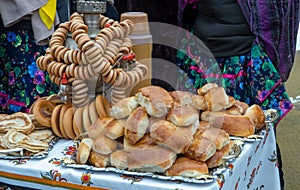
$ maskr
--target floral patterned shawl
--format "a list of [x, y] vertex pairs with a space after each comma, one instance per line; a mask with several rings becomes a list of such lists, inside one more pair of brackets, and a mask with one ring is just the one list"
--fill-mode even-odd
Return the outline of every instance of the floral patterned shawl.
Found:
[[[237, 0], [248, 23], [252, 32], [253, 32], [256, 37], [256, 41], [263, 46], [284, 81], [288, 80], [294, 61], [296, 46], [297, 34], [299, 23], [299, 0], [278, 0], [274, 1], [266, 0]], [[196, 3], [201, 0], [179, 0], [178, 3], [179, 8], [178, 17], [179, 26], [183, 26], [182, 14], [187, 5], [191, 5], [196, 9]]]

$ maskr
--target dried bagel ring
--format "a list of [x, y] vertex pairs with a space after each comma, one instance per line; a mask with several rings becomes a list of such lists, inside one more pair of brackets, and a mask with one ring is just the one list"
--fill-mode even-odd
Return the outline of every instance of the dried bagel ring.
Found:
[[51, 127], [51, 115], [53, 111], [54, 107], [55, 109], [56, 104], [50, 101], [44, 99], [40, 99], [39, 101], [38, 99], [34, 106], [32, 111], [35, 118], [40, 124], [47, 127]]
[[101, 95], [98, 95], [95, 100], [95, 104], [96, 110], [100, 118], [108, 117], [109, 115], [109, 110], [111, 107], [110, 103], [108, 101], [105, 96]]
[[73, 107], [69, 107], [65, 112], [63, 120], [63, 126], [65, 130], [66, 134], [69, 139], [75, 139], [76, 136], [73, 129], [73, 118], [74, 114]]
[[60, 131], [59, 124], [59, 118], [61, 109], [63, 105], [64, 104], [59, 104], [61, 105], [57, 105], [53, 110], [51, 118], [51, 126], [52, 130], [54, 133], [56, 135], [61, 138], [64, 138], [61, 133]]

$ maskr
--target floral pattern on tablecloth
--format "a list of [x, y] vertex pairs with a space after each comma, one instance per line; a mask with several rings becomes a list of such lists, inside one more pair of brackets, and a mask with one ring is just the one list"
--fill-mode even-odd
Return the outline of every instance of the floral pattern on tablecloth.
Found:
[[61, 176], [63, 175], [57, 170], [51, 170], [48, 172], [40, 173], [41, 177], [44, 179], [50, 180], [53, 181], [58, 181], [63, 182], [61, 181], [67, 182], [67, 179]]

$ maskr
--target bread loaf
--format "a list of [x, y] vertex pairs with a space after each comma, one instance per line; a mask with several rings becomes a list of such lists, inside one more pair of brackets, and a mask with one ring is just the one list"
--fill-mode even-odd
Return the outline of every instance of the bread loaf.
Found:
[[169, 109], [173, 107], [174, 101], [173, 99], [167, 91], [160, 87], [156, 86], [148, 86], [138, 89], [137, 98], [140, 105], [146, 108], [148, 114], [155, 117], [160, 117], [164, 116], [168, 113]]
[[208, 83], [198, 89], [197, 91], [198, 95], [202, 95], [206, 94], [209, 90], [213, 88], [217, 88], [219, 86], [215, 83]]
[[128, 167], [127, 159], [128, 155], [128, 154], [129, 153], [124, 150], [118, 150], [114, 151], [114, 152], [110, 154], [110, 157], [111, 165], [119, 169], [127, 169]]
[[204, 162], [215, 154], [216, 150], [216, 146], [214, 142], [204, 137], [200, 137], [202, 136], [199, 137], [194, 139], [193, 141], [184, 155], [187, 157], [195, 160]]
[[229, 143], [220, 150], [216, 151], [216, 153], [210, 158], [206, 161], [206, 163], [209, 169], [210, 168], [214, 168], [219, 166], [223, 164], [223, 157], [229, 154], [231, 147], [230, 143]]
[[174, 164], [166, 171], [166, 175], [169, 176], [181, 176], [191, 178], [198, 178], [204, 175], [208, 175], [208, 169], [207, 165], [203, 162], [196, 161], [186, 157], [179, 157], [181, 158], [177, 158]]
[[149, 119], [145, 108], [143, 107], [138, 107], [137, 109], [132, 112], [129, 116], [126, 121], [125, 127], [125, 131], [124, 133], [126, 138], [130, 144], [134, 144], [142, 138], [146, 132], [147, 128], [148, 130], [149, 123]]
[[137, 108], [139, 104], [136, 98], [137, 97], [132, 96], [132, 97], [125, 98], [120, 100], [120, 101], [113, 105], [112, 106], [109, 111], [109, 115], [114, 118], [117, 119], [121, 119], [126, 117], [130, 115], [132, 111], [136, 109]]
[[248, 116], [244, 115], [240, 116], [230, 115], [226, 115], [223, 117], [217, 117], [213, 120], [210, 121], [211, 128], [212, 127], [220, 128], [224, 130], [230, 135], [244, 137], [248, 137], [249, 135], [253, 135], [255, 131], [255, 126], [253, 122]]
[[169, 112], [167, 116], [167, 120], [171, 121], [174, 124], [178, 126], [187, 126], [192, 124], [199, 120], [199, 112], [194, 108], [190, 106], [179, 106], [172, 108]]
[[163, 148], [159, 146], [153, 146], [155, 147], [134, 149], [133, 151], [129, 152], [127, 159], [128, 163], [128, 169], [131, 171], [147, 172], [160, 173], [165, 173], [166, 170], [172, 166], [175, 160], [177, 155], [169, 149]]
[[193, 135], [195, 131], [195, 127], [193, 126], [198, 126], [198, 121], [196, 125], [192, 125], [188, 127], [178, 127], [174, 125], [174, 124], [170, 122], [165, 120], [161, 120], [161, 121], [156, 122], [151, 126], [150, 133], [151, 138], [159, 145], [168, 148], [177, 153], [182, 153], [186, 152], [193, 139]]
[[229, 144], [230, 140], [228, 133], [227, 133], [223, 130], [218, 128], [210, 127], [211, 128], [202, 129], [204, 128], [199, 128], [196, 133], [195, 132], [194, 138], [199, 138], [203, 137], [208, 139], [215, 143], [216, 147], [217, 150], [221, 150], [222, 148], [228, 144]]
[[173, 92], [169, 92], [169, 93], [174, 100], [174, 102], [177, 106], [190, 105], [192, 104], [192, 95], [194, 95], [190, 92], [186, 91], [171, 91]]
[[91, 150], [89, 157], [89, 163], [94, 166], [101, 168], [102, 168], [106, 167], [110, 165], [110, 157], [109, 155], [105, 155], [98, 153], [93, 150]]
[[255, 105], [252, 105], [246, 110], [245, 115], [249, 117], [253, 122], [255, 126], [256, 131], [257, 130], [260, 130], [264, 125], [265, 127], [265, 115], [262, 109], [259, 105], [253, 104]]
[[114, 140], [109, 139], [109, 138], [101, 134], [97, 138], [93, 139], [93, 150], [98, 153], [100, 154], [107, 155], [111, 153], [117, 149], [117, 142]]
[[80, 143], [77, 150], [76, 161], [76, 163], [81, 164], [85, 164], [88, 160], [90, 153], [91, 150], [93, 145], [93, 140], [89, 138], [83, 138]]
[[217, 88], [212, 88], [208, 90], [206, 94], [204, 94], [204, 96], [208, 109], [208, 110], [213, 111], [220, 111], [226, 109], [230, 103], [228, 95], [226, 93], [225, 89], [222, 87], [215, 87]]

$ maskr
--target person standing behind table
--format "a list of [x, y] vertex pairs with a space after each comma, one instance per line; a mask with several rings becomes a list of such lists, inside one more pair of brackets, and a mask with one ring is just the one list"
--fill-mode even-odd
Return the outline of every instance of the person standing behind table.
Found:
[[[208, 58], [198, 49], [193, 42], [183, 38], [182, 42], [190, 42], [181, 44], [181, 49], [178, 54], [177, 59], [177, 64], [189, 74], [190, 79], [189, 83], [185, 83], [187, 88], [193, 91], [214, 78], [208, 78], [202, 70], [198, 68], [198, 65], [211, 63], [217, 65], [220, 69], [221, 83], [226, 90], [227, 94], [250, 105], [254, 104], [258, 104], [265, 110], [273, 108], [277, 110], [281, 117], [275, 123], [276, 127], [279, 122], [293, 107], [285, 88], [284, 83], [288, 78], [294, 62], [296, 44], [297, 32], [299, 25], [299, 1], [288, 0], [286, 1], [281, 0], [275, 1], [255, 0], [179, 0], [179, 25], [188, 30], [202, 41], [209, 49], [216, 59], [216, 61]], [[282, 189], [284, 188], [283, 175], [281, 168], [281, 160], [280, 151], [278, 147], [277, 152]]]
[[[59, 19], [56, 13], [56, 0], [0, 0], [1, 27], [0, 30], [0, 76], [1, 80], [0, 85], [0, 113], [6, 113], [8, 114], [16, 112], [28, 112], [31, 105], [37, 98], [47, 96], [58, 92], [58, 88], [55, 84], [51, 82], [48, 73], [38, 69], [36, 62], [38, 57], [45, 54], [45, 51], [48, 46], [49, 38], [54, 31], [54, 27], [59, 23]], [[47, 19], [44, 11], [50, 11], [50, 17]], [[45, 5], [50, 2], [49, 6]]]

